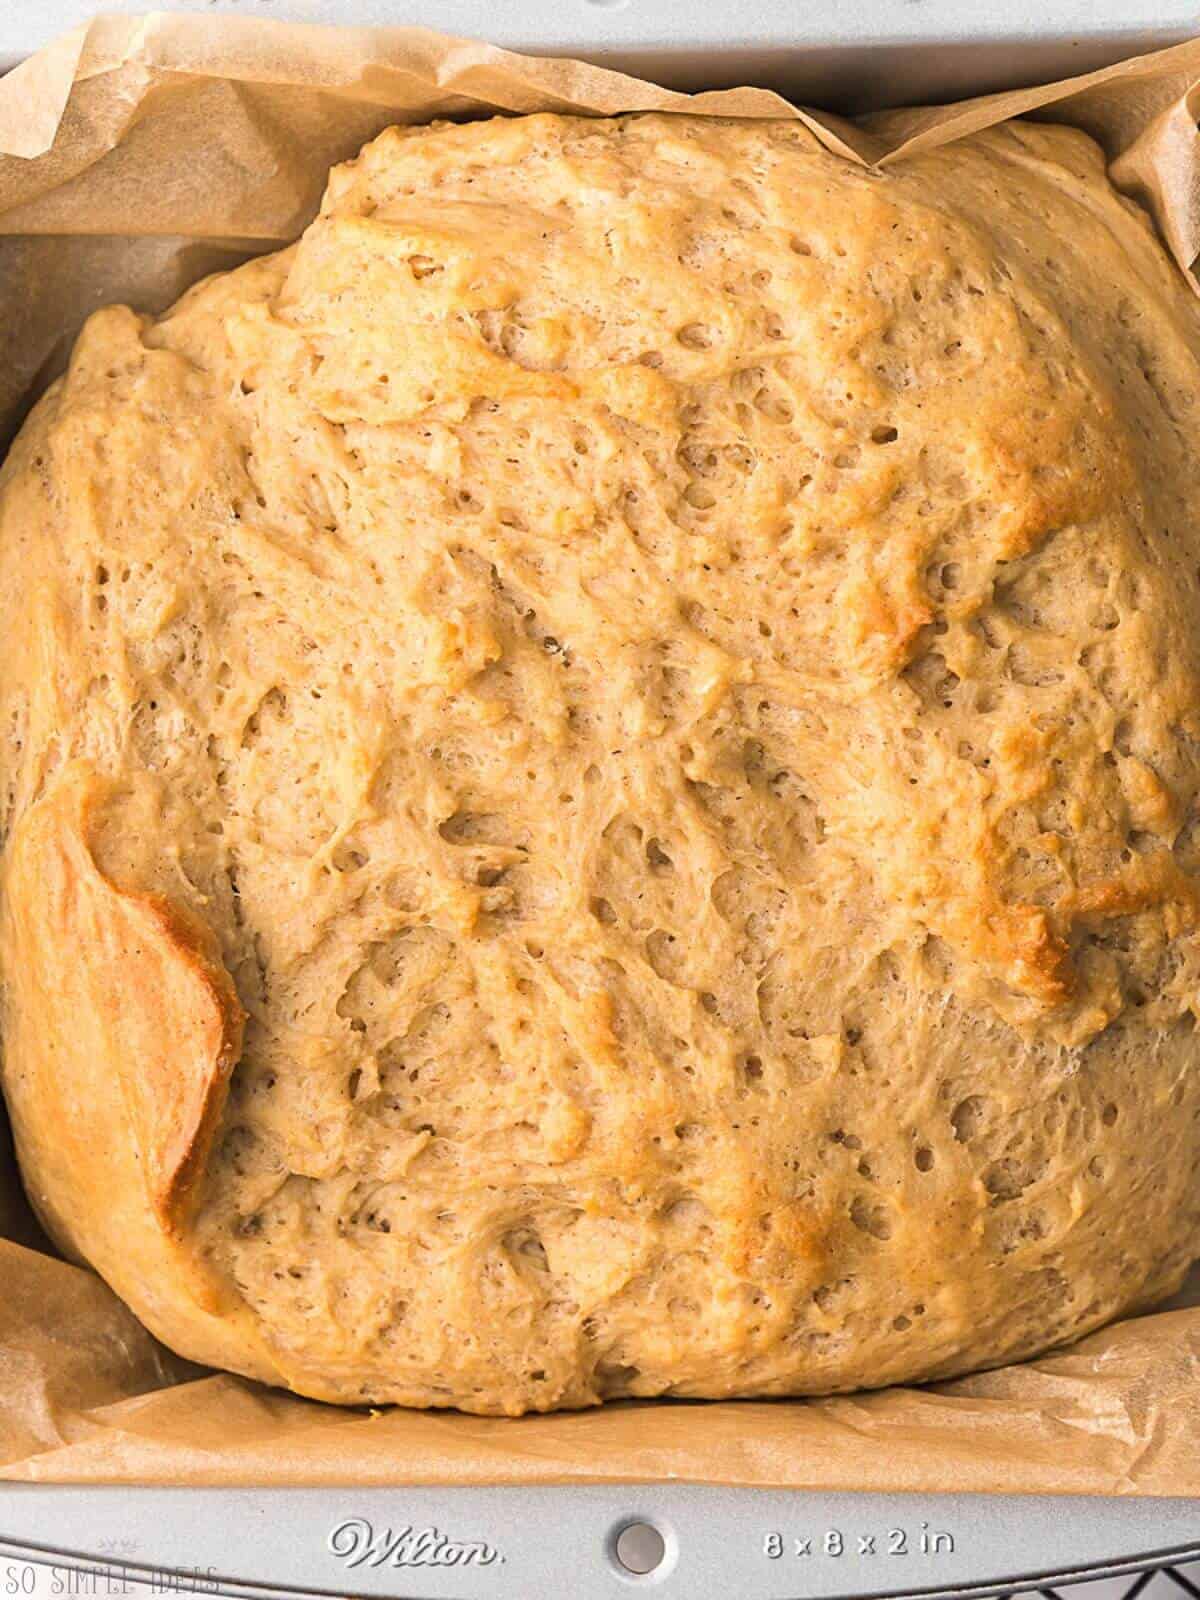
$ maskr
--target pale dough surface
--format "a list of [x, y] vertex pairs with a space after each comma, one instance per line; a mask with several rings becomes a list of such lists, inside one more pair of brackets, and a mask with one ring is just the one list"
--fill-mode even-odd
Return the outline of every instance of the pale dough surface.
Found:
[[948, 1374], [1029, 1354], [1173, 1289], [1200, 1244], [1197, 888], [1200, 871], [1200, 318], [1144, 217], [1108, 185], [1099, 151], [1076, 132], [1011, 124], [876, 174], [831, 157], [794, 123], [535, 117], [386, 133], [332, 177], [322, 213], [293, 248], [197, 286], [159, 322], [101, 310], [13, 450], [0, 487], [0, 738], [5, 1086], [29, 1190], [46, 1225], [180, 1352], [322, 1397], [518, 1413], [620, 1397], [800, 1394]]

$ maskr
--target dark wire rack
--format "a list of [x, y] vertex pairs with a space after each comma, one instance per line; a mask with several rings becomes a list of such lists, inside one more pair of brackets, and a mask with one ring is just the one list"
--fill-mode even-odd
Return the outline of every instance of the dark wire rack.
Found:
[[[1071, 1583], [1057, 1586], [1042, 1586], [1032, 1590], [1015, 1588], [998, 1591], [993, 1600], [1024, 1600], [1036, 1594], [1046, 1600], [1083, 1600], [1083, 1590], [1104, 1591], [1105, 1600], [1137, 1600], [1156, 1579], [1163, 1579], [1194, 1600], [1200, 1600], [1200, 1583], [1179, 1566], [1166, 1564], [1147, 1569], [1128, 1578], [1106, 1579], [1099, 1580], [1082, 1575]], [[1170, 1592], [1165, 1585], [1160, 1585], [1163, 1600]]]

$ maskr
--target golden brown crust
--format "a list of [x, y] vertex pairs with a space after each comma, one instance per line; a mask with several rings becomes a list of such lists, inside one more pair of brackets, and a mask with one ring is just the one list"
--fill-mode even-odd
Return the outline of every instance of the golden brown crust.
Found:
[[321, 214], [292, 249], [200, 285], [158, 323], [114, 307], [96, 315], [18, 443], [0, 484], [0, 728], [6, 1089], [30, 1191], [49, 1226], [183, 1352], [325, 1397], [521, 1412], [631, 1395], [787, 1394], [927, 1377], [1020, 1357], [1170, 1289], [1200, 1244], [1197, 886], [1200, 882], [1200, 315], [1143, 217], [1109, 187], [1099, 150], [1073, 131], [1009, 125], [875, 174], [836, 160], [795, 125], [646, 117], [594, 121], [544, 116], [387, 133], [332, 176]]
[[22, 965], [22, 986], [68, 1016], [118, 1075], [151, 1204], [163, 1228], [174, 1234], [183, 1225], [205, 1165], [241, 1044], [244, 1015], [229, 977], [215, 953], [212, 937], [188, 911], [161, 896], [122, 892], [98, 868], [89, 840], [89, 812], [106, 787], [87, 769], [79, 765], [60, 777], [51, 794], [28, 811], [9, 846], [5, 889]]

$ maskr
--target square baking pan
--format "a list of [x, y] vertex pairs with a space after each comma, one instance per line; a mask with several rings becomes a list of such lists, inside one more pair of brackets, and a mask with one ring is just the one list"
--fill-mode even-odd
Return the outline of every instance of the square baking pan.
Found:
[[[163, 1592], [348, 1595], [503, 1600], [600, 1600], [642, 1589], [682, 1600], [790, 1600], [795, 1597], [992, 1593], [1130, 1571], [1200, 1556], [1200, 1501], [1183, 1499], [820, 1493], [635, 1483], [587, 1487], [238, 1490], [0, 1485], [0, 1555], [108, 1572], [109, 1590], [60, 1587], [54, 1592], [120, 1593], [121, 1580], [149, 1579]], [[390, 0], [222, 0], [222, 9], [284, 20], [370, 25], [419, 23], [538, 53], [575, 55], [689, 89], [755, 82], [836, 110], [955, 99], [976, 92], [1053, 80], [1180, 40], [1200, 31], [1200, 16], [1189, 0], [1051, 0], [1039, 6], [1018, 0], [824, 0], [801, 8], [784, 0], [741, 0], [737, 7], [664, 0], [446, 0], [425, 8]], [[0, 71], [93, 14], [95, 0], [0, 0]], [[178, 0], [159, 9], [212, 13], [211, 0]], [[109, 11], [143, 11], [145, 0], [115, 0]]]

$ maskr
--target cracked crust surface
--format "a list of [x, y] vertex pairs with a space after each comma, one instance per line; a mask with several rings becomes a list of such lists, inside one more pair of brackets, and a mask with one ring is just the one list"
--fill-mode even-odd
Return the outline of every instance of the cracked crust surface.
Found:
[[322, 212], [295, 247], [199, 285], [159, 322], [102, 310], [15, 446], [0, 487], [0, 704], [5, 1086], [29, 1189], [47, 1225], [182, 1353], [325, 1397], [515, 1413], [625, 1396], [816, 1393], [947, 1374], [1030, 1354], [1173, 1289], [1198, 1248], [1197, 875], [1200, 871], [1200, 533], [1195, 455], [1200, 339], [1196, 308], [1143, 217], [1109, 187], [1098, 150], [1076, 132], [1010, 124], [876, 174], [830, 157], [795, 123], [534, 117], [386, 133], [332, 176]]

